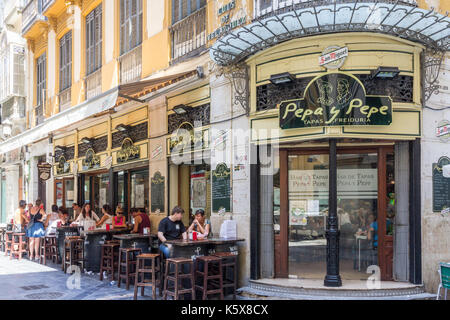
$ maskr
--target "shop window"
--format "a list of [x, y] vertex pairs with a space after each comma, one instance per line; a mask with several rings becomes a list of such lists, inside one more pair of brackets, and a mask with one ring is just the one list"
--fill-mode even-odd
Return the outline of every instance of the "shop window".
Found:
[[148, 170], [144, 170], [138, 171], [131, 172], [131, 176], [130, 180], [131, 184], [131, 193], [130, 198], [131, 202], [130, 203], [131, 207], [144, 209], [147, 214], [149, 213], [149, 175]]

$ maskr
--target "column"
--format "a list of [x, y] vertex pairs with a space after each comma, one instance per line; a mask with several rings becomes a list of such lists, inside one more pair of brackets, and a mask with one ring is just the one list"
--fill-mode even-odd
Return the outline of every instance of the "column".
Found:
[[337, 215], [337, 164], [336, 143], [336, 139], [330, 139], [329, 142], [329, 207], [327, 221], [326, 240], [327, 238], [327, 255], [326, 259], [327, 263], [327, 274], [324, 281], [324, 286], [331, 287], [338, 287], [343, 285], [339, 273], [339, 235]]

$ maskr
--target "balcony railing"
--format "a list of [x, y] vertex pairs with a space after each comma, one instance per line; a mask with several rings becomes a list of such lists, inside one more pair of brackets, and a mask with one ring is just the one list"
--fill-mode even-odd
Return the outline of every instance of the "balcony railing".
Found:
[[47, 17], [43, 16], [42, 13], [42, 1], [44, 0], [30, 0], [26, 5], [22, 13], [22, 34], [26, 33], [36, 21], [47, 21]]
[[255, 2], [254, 10], [255, 18], [268, 15], [277, 13], [278, 14], [283, 13], [289, 11], [293, 9], [297, 9], [309, 7], [314, 7], [326, 5], [344, 3], [366, 2], [368, 3], [372, 2], [375, 3], [377, 2], [405, 4], [408, 5], [417, 6], [417, 1], [415, 0], [372, 0], [306, 0], [254, 0]]
[[98, 95], [102, 92], [102, 77], [101, 68], [98, 69], [87, 76], [86, 76], [85, 80], [86, 96], [86, 100], [88, 100]]
[[43, 105], [39, 105], [34, 108], [35, 114], [35, 125], [38, 125], [44, 122], [45, 119], [43, 109], [44, 111]]
[[59, 110], [60, 112], [70, 108], [71, 104], [71, 87], [69, 87], [59, 93]]
[[49, 6], [53, 4], [56, 0], [42, 0], [42, 12], [45, 12]]
[[25, 98], [21, 97], [14, 97], [2, 103], [1, 112], [1, 117], [2, 121], [8, 120], [9, 119], [13, 120], [18, 119], [25, 117]]
[[206, 45], [206, 7], [203, 7], [185, 18], [176, 23], [170, 28], [172, 49], [172, 60], [175, 60], [185, 56], [187, 57], [193, 55]]
[[123, 84], [139, 80], [141, 78], [142, 64], [142, 46], [140, 45], [124, 54], [119, 58], [120, 68], [120, 84]]

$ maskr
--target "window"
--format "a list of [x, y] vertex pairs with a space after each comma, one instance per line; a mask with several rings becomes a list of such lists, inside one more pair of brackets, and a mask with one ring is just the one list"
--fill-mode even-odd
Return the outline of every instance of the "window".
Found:
[[14, 46], [13, 51], [14, 62], [13, 79], [14, 94], [20, 95], [23, 96], [25, 95], [25, 91], [24, 87], [25, 83], [25, 79], [24, 62], [25, 58], [24, 53], [24, 48], [22, 47], [18, 47]]
[[37, 106], [41, 106], [42, 107], [45, 103], [46, 78], [46, 55], [44, 52], [37, 60], [37, 68], [36, 72], [37, 90], [36, 94], [37, 100]]
[[102, 9], [101, 5], [99, 5], [86, 16], [86, 74], [88, 75], [100, 68], [102, 64]]
[[206, 0], [172, 0], [172, 24], [173, 24], [183, 19], [206, 5]]
[[120, 49], [121, 55], [127, 52], [141, 44], [142, 40], [142, 5], [141, 0], [120, 0]]
[[60, 79], [59, 77], [60, 92], [70, 87], [71, 85], [72, 71], [71, 73], [72, 61], [72, 31], [68, 31], [60, 40]]

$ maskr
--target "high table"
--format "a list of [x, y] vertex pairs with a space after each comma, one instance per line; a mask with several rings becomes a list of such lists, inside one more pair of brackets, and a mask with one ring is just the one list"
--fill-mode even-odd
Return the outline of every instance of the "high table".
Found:
[[142, 253], [148, 253], [152, 252], [152, 248], [157, 250], [157, 235], [152, 234], [148, 235], [136, 234], [137, 233], [130, 234], [116, 235], [112, 238], [120, 240], [120, 248], [140, 248], [142, 251]]
[[102, 246], [107, 240], [111, 240], [115, 235], [122, 234], [130, 232], [129, 229], [124, 228], [122, 229], [113, 229], [109, 230], [101, 229], [96, 229], [84, 232], [85, 237], [84, 248], [84, 254], [85, 268], [87, 271], [98, 272], [100, 271], [100, 267], [101, 253]]
[[56, 229], [56, 237], [58, 252], [58, 263], [62, 263], [62, 254], [64, 251], [64, 241], [67, 236], [78, 236], [80, 235], [78, 227], [72, 227], [68, 226], [66, 227], [60, 227]]

